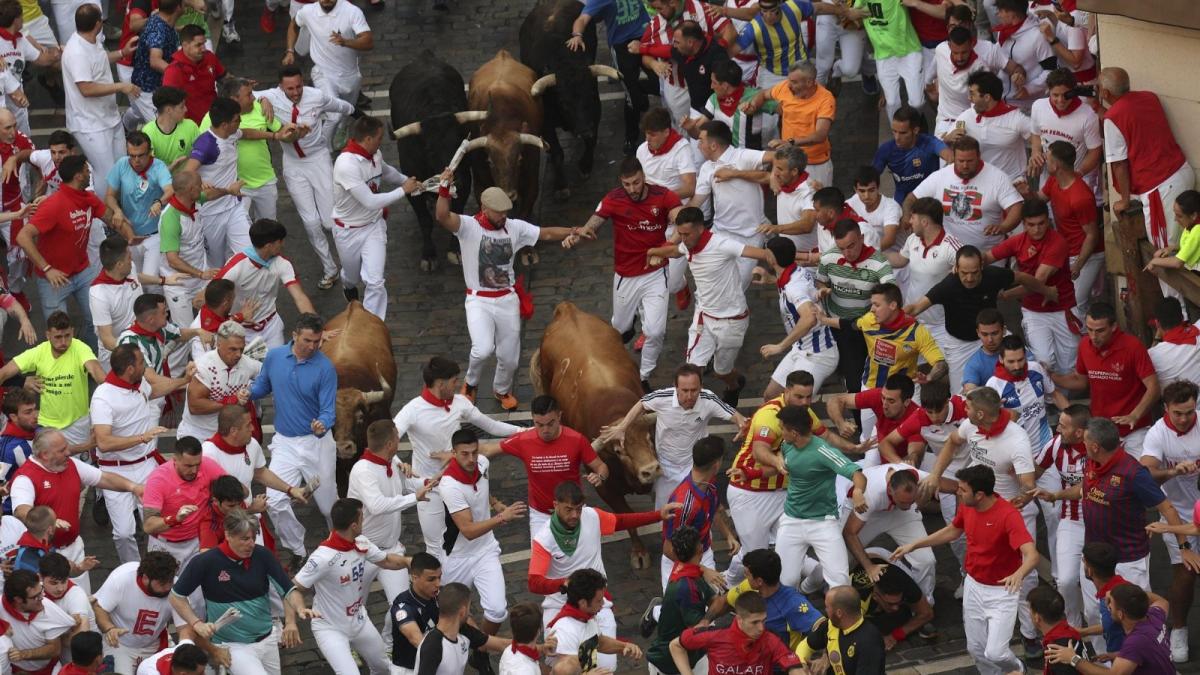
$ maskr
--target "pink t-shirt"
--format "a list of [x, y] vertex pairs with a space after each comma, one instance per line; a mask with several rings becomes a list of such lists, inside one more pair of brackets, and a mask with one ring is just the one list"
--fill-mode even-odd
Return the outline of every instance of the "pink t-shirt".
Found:
[[198, 524], [201, 512], [210, 499], [209, 487], [212, 480], [225, 474], [223, 468], [211, 458], [203, 457], [196, 478], [187, 482], [180, 477], [172, 461], [158, 466], [147, 479], [142, 504], [147, 508], [157, 509], [164, 517], [174, 515], [184, 505], [194, 505], [200, 507], [179, 524], [156, 536], [166, 541], [180, 542], [196, 538], [198, 534]]

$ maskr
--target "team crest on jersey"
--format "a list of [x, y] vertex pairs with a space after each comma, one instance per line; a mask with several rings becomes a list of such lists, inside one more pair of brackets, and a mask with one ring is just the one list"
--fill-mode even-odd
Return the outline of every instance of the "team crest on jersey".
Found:
[[651, 212], [653, 216], [657, 217], [659, 215], [660, 211], [659, 207], [655, 206], [651, 208]]
[[218, 577], [218, 581], [223, 582], [227, 582], [231, 580], [231, 576], [229, 575], [228, 571], [224, 570], [219, 573]]
[[405, 609], [401, 608], [396, 611], [394, 617], [395, 622], [399, 623], [404, 621], [408, 617], [408, 613]]
[[847, 658], [854, 658], [855, 654], [855, 645], [852, 644], [847, 647], [846, 654]]
[[51, 483], [47, 480], [46, 480], [44, 481], [43, 482], [43, 489], [51, 489], [52, 487]]
[[922, 162], [920, 158], [916, 157], [912, 159], [912, 165], [914, 168], [918, 168], [922, 166]]
[[1114, 475], [1110, 477], [1110, 485], [1116, 487], [1121, 485], [1122, 481], [1122, 477], [1119, 475]]

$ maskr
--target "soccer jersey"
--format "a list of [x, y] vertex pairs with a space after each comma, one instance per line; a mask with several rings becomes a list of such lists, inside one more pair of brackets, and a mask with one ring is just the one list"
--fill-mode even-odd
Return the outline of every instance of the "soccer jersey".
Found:
[[742, 179], [719, 181], [715, 180], [715, 172], [724, 168], [746, 171], [762, 169], [764, 152], [760, 150], [730, 147], [718, 159], [706, 161], [701, 168], [697, 180], [695, 198], [706, 200], [711, 196], [713, 212], [713, 232], [748, 238], [757, 237], [757, 227], [767, 221], [763, 210], [764, 202], [761, 184]]
[[235, 559], [227, 543], [194, 556], [177, 578], [172, 593], [184, 599], [202, 587], [206, 606], [205, 621], [213, 622], [231, 607], [241, 611], [242, 618], [216, 632], [212, 640], [215, 644], [234, 643], [247, 644], [260, 641], [270, 634], [272, 627], [269, 592], [272, 586], [282, 599], [294, 588], [292, 582], [272, 552], [261, 546], [256, 546], [248, 559]]
[[481, 523], [491, 518], [489, 482], [488, 477], [489, 460], [481, 455], [478, 459], [477, 469], [479, 476], [474, 484], [465, 483], [449, 474], [443, 475], [437, 488], [443, 500], [447, 527], [444, 539], [444, 552], [448, 555], [465, 558], [492, 552], [499, 553], [499, 545], [492, 530], [472, 539], [463, 536], [452, 518], [453, 514], [468, 510], [474, 523]]
[[[1060, 435], [1055, 435], [1043, 448], [1038, 459], [1038, 467], [1048, 470], [1052, 467], [1057, 471], [1061, 481], [1061, 490], [1066, 490], [1081, 483], [1086, 465], [1086, 449], [1082, 443], [1075, 445], [1066, 443]], [[1060, 519], [1079, 521], [1082, 515], [1080, 499], [1060, 500]]]
[[687, 258], [689, 267], [696, 285], [696, 310], [705, 316], [717, 319], [737, 318], [746, 314], [748, 310], [737, 261], [745, 249], [744, 244], [706, 229], [695, 248], [690, 251], [682, 241], [678, 248]]
[[[221, 188], [226, 188], [238, 181], [238, 143], [242, 135], [240, 130], [236, 130], [226, 138], [218, 137], [211, 129], [198, 135], [194, 142], [189, 157], [200, 162], [198, 172], [204, 183]], [[234, 195], [226, 195], [216, 199], [205, 201], [199, 208], [201, 216], [217, 214], [240, 205], [240, 198]]]
[[675, 87], [683, 87], [684, 84], [679, 74], [678, 66], [671, 58], [672, 54], [671, 49], [674, 30], [683, 21], [695, 21], [709, 40], [721, 34], [730, 23], [729, 19], [724, 17], [710, 18], [702, 0], [683, 0], [682, 5], [674, 18], [670, 20], [656, 14], [652, 16], [641, 38], [641, 55], [667, 60], [671, 66], [671, 71], [666, 79], [667, 83]]
[[[1168, 415], [1163, 415], [1147, 432], [1143, 445], [1142, 456], [1157, 459], [1161, 469], [1168, 469], [1183, 463], [1200, 461], [1200, 424], [1193, 423], [1189, 428], [1179, 429], [1172, 424]], [[1189, 473], [1170, 478], [1161, 485], [1163, 490], [1185, 522], [1190, 519], [1196, 504], [1200, 501], [1200, 493], [1195, 476]]]
[[352, 542], [333, 532], [310, 555], [307, 561], [295, 576], [295, 583], [314, 591], [313, 609], [321, 615], [313, 620], [315, 625], [335, 629], [345, 635], [354, 635], [368, 620], [362, 604], [366, 566], [383, 561], [388, 556], [362, 535]]
[[866, 344], [868, 356], [863, 376], [863, 385], [867, 387], [883, 387], [891, 374], [902, 373], [915, 378], [919, 358], [930, 364], [945, 360], [943, 354], [927, 328], [910, 317], [902, 314], [888, 324], [880, 324], [873, 312], [867, 312], [856, 321], [856, 326], [862, 333]]
[[886, 169], [891, 171], [895, 184], [894, 201], [902, 204], [907, 196], [927, 177], [940, 168], [941, 153], [946, 149], [946, 145], [935, 136], [925, 133], [919, 133], [912, 147], [907, 149], [900, 148], [893, 139], [884, 143], [876, 151], [872, 163], [875, 169], [881, 173]]
[[121, 646], [136, 650], [142, 650], [166, 643], [166, 628], [173, 622], [178, 626], [184, 622], [173, 609], [167, 596], [157, 597], [149, 593], [149, 588], [143, 585], [137, 571], [140, 563], [135, 561], [122, 564], [112, 571], [94, 595], [95, 602], [109, 614], [112, 625], [125, 631], [118, 639]]
[[1069, 262], [1069, 246], [1065, 238], [1053, 229], [1048, 229], [1041, 239], [1035, 240], [1027, 231], [1011, 236], [992, 249], [992, 256], [998, 260], [1014, 258], [1020, 271], [1033, 277], [1042, 265], [1056, 268], [1047, 281], [1047, 285], [1053, 286], [1058, 292], [1058, 300], [1052, 302], [1040, 294], [1031, 292], [1022, 297], [1022, 306], [1026, 311], [1043, 312], [1055, 312], [1071, 309], [1075, 304], [1075, 295]]
[[424, 600], [409, 589], [396, 596], [391, 605], [390, 610], [392, 621], [392, 664], [401, 668], [414, 669], [418, 646], [412, 644], [401, 632], [401, 627], [412, 622], [422, 635], [435, 628], [439, 618], [439, 611], [436, 597]]
[[150, 138], [152, 151], [156, 159], [160, 160], [169, 167], [180, 158], [190, 156], [195, 141], [200, 133], [197, 123], [185, 117], [171, 132], [164, 132], [158, 125], [157, 119], [148, 121], [141, 129]]
[[[814, 607], [804, 593], [792, 586], [780, 585], [774, 593], [764, 599], [767, 607], [766, 630], [774, 634], [784, 644], [793, 649], [822, 617], [818, 609]], [[725, 597], [729, 606], [735, 606], [737, 599], [742, 593], [753, 590], [747, 578], [728, 590]]]
[[261, 259], [251, 247], [244, 251], [235, 253], [220, 270], [215, 278], [231, 280], [235, 285], [239, 296], [256, 298], [260, 302], [253, 315], [247, 317], [243, 325], [261, 327], [276, 314], [276, 302], [280, 285], [289, 286], [299, 283], [292, 262], [281, 255], [272, 257], [269, 261]]
[[985, 385], [1000, 393], [1002, 407], [1015, 413], [1018, 422], [1026, 431], [1032, 448], [1042, 448], [1051, 440], [1051, 432], [1047, 417], [1046, 398], [1055, 392], [1055, 385], [1039, 362], [1029, 360], [1025, 376], [1018, 378], [1013, 376], [1001, 365], [997, 365], [994, 373]]
[[989, 428], [981, 428], [968, 419], [960, 424], [958, 435], [965, 440], [970, 458], [968, 466], [984, 465], [992, 469], [995, 475], [995, 494], [1008, 499], [1016, 498], [1022, 491], [1016, 476], [1035, 473], [1031, 447], [1027, 433], [1019, 425], [1011, 424], [1008, 414], [1000, 414], [996, 422]]
[[635, 200], [622, 188], [613, 189], [601, 200], [595, 211], [595, 216], [612, 220], [614, 232], [614, 273], [623, 277], [634, 277], [655, 272], [646, 266], [646, 250], [665, 244], [665, 232], [670, 224], [669, 213], [682, 205], [678, 196], [668, 189], [647, 184], [643, 198]]
[[879, 60], [904, 56], [921, 50], [921, 45], [910, 19], [908, 10], [901, 0], [854, 0], [853, 7], [868, 10], [868, 15], [863, 21], [863, 26], [871, 42], [875, 56]]
[[[657, 631], [645, 654], [648, 662], [668, 675], [677, 675], [678, 671], [669, 652], [669, 644], [688, 627], [696, 625], [704, 615], [716, 592], [703, 578], [699, 565], [676, 564], [664, 591]], [[691, 655], [692, 666], [699, 659], [699, 655]]]
[[672, 492], [666, 502], [682, 504], [682, 508], [663, 523], [662, 535], [664, 542], [668, 541], [677, 529], [684, 526], [692, 527], [699, 533], [703, 550], [708, 551], [712, 546], [711, 530], [720, 506], [720, 498], [716, 483], [697, 484], [689, 474]]
[[838, 513], [836, 486], [836, 476], [850, 478], [862, 468], [848, 459], [843, 453], [814, 435], [806, 446], [800, 448], [784, 441], [781, 446], [789, 477], [788, 491], [784, 509], [785, 515], [793, 518], [818, 520], [835, 518]]
[[136, 324], [129, 326], [119, 334], [117, 339], [118, 345], [131, 344], [138, 346], [144, 357], [146, 367], [159, 375], [171, 378], [170, 363], [173, 352], [184, 347], [178, 327], [168, 322], [162, 329], [153, 333], [149, 333]]
[[976, 175], [965, 179], [957, 175], [952, 164], [937, 171], [917, 186], [912, 194], [919, 198], [926, 197], [937, 199], [943, 206], [945, 230], [964, 244], [969, 244], [986, 251], [999, 243], [1005, 235], [984, 235], [985, 228], [1003, 223], [1005, 210], [1022, 202], [1020, 194], [1015, 190], [1009, 177], [1002, 170], [984, 163]]
[[540, 228], [525, 221], [510, 217], [506, 219], [502, 227], [497, 228], [489, 222], [481, 211], [475, 216], [458, 215], [459, 226], [455, 234], [460, 243], [463, 275], [466, 287], [470, 292], [509, 290], [515, 283], [514, 259], [517, 251], [536, 244], [540, 236]]
[[821, 253], [816, 280], [828, 285], [833, 289], [827, 299], [828, 310], [831, 315], [844, 319], [856, 319], [866, 314], [870, 303], [871, 290], [877, 285], [894, 281], [893, 270], [884, 256], [871, 247], [864, 245], [858, 259], [853, 261], [847, 259], [839, 249], [833, 247]]
[[804, 22], [814, 15], [813, 4], [807, 0], [790, 0], [779, 5], [781, 18], [775, 25], [768, 25], [760, 14], [741, 27], [737, 42], [742, 51], [753, 50], [763, 68], [778, 76], [787, 77], [790, 68], [810, 58], [805, 47], [808, 36], [808, 30]]
[[823, 651], [827, 653], [831, 663], [838, 663], [847, 673], [885, 673], [886, 650], [880, 628], [862, 616], [846, 629], [839, 628], [827, 620], [818, 625], [797, 648], [797, 653], [801, 658], [810, 659], [816, 654]]
[[[778, 412], [785, 406], [783, 394], [766, 402], [755, 412], [750, 421], [749, 431], [733, 461], [733, 466], [746, 473], [760, 475], [746, 475], [745, 480], [739, 481], [731, 481], [731, 485], [751, 491], [767, 491], [781, 489], [787, 485], [788, 476], [779, 475], [761, 478], [761, 465], [754, 457], [752, 446], [755, 441], [768, 443], [773, 451], [777, 451], [782, 443], [782, 426], [778, 419]], [[813, 424], [812, 433], [816, 436], [824, 434], [826, 429], [814, 412], [809, 408], [809, 414]]]
[[713, 419], [731, 420], [736, 411], [711, 391], [702, 389], [693, 407], [685, 410], [679, 403], [675, 387], [653, 391], [642, 398], [641, 403], [645, 411], [657, 414], [657, 423], [655, 427], [655, 451], [664, 475], [672, 475], [689, 470], [693, 463], [693, 448], [696, 442], [706, 435], [708, 422]]
[[43, 387], [40, 395], [39, 424], [43, 426], [64, 429], [80, 418], [88, 414], [89, 402], [87, 363], [96, 360], [94, 353], [86, 344], [78, 339], [73, 339], [65, 353], [55, 356], [48, 340], [18, 354], [12, 359], [23, 373], [37, 376], [42, 381]]
[[[779, 307], [786, 334], [790, 334], [800, 318], [799, 308], [806, 304], [812, 304], [814, 309], [818, 308], [819, 295], [811, 268], [800, 267], [793, 263], [782, 272], [776, 281], [779, 294]], [[817, 322], [809, 332], [799, 338], [793, 345], [793, 349], [804, 352], [823, 353], [836, 348], [831, 328]]]
[[[760, 131], [761, 117], [747, 115], [740, 107], [754, 98], [760, 90], [751, 86], [738, 86], [729, 97], [721, 97], [715, 92], [711, 94], [704, 109], [712, 120], [724, 122], [732, 132], [732, 148], [746, 148], [752, 139], [752, 135]], [[775, 114], [778, 102], [771, 100], [766, 102], [761, 110], [768, 114]]]
[[502, 451], [521, 460], [525, 464], [529, 494], [529, 508], [548, 514], [553, 510], [554, 492], [560, 483], [567, 481], [579, 484], [581, 466], [595, 462], [598, 457], [590, 442], [581, 434], [573, 429], [563, 426], [558, 437], [552, 441], [544, 441], [533, 428], [513, 435], [500, 442], [500, 447]]

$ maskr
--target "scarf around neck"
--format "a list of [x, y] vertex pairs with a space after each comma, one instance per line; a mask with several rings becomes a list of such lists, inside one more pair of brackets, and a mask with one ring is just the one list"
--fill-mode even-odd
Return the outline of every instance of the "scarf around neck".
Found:
[[577, 526], [574, 530], [568, 529], [558, 516], [555, 511], [551, 516], [549, 523], [550, 530], [556, 542], [563, 551], [569, 556], [573, 556], [577, 548], [581, 528]]

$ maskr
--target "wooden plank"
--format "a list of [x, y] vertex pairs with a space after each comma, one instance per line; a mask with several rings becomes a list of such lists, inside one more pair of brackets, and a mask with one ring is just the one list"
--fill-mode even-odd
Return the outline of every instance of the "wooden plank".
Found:
[[1112, 229], [1118, 245], [1128, 286], [1128, 294], [1125, 304], [1126, 331], [1139, 337], [1149, 345], [1154, 336], [1150, 323], [1155, 307], [1162, 298], [1158, 278], [1144, 270], [1146, 258], [1143, 253], [1142, 244], [1148, 245], [1142, 214], [1142, 204], [1134, 200], [1125, 213], [1120, 214]]

